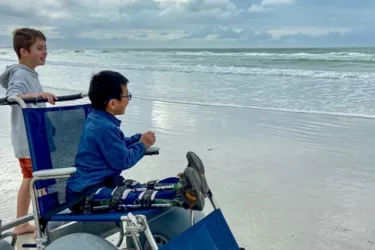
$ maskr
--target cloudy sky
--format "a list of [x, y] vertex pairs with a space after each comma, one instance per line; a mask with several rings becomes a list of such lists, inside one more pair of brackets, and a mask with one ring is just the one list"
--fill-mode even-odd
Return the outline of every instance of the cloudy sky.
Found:
[[11, 33], [14, 28], [25, 26], [38, 28], [45, 32], [48, 37], [48, 46], [53, 47], [262, 47], [371, 46], [375, 45], [375, 0], [0, 0], [0, 46], [11, 46]]

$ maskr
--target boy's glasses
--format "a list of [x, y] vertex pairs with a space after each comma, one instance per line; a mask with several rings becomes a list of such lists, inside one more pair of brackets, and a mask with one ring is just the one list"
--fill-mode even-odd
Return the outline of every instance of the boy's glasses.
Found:
[[132, 94], [131, 93], [127, 94], [129, 95], [121, 96], [121, 98], [128, 98], [130, 101], [132, 98]]
[[[124, 96], [120, 96], [120, 98], [128, 98], [130, 101], [132, 99], [132, 95], [130, 92], [129, 94]], [[107, 100], [109, 101], [104, 102], [104, 104], [106, 104], [111, 100]]]

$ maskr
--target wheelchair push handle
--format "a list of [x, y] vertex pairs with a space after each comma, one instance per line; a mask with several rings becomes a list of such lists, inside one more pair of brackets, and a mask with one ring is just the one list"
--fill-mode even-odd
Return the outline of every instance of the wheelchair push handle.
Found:
[[[41, 97], [35, 98], [20, 98], [16, 96], [9, 96], [11, 97], [6, 97], [0, 98], [0, 105], [8, 105], [19, 104], [20, 106], [24, 106], [21, 104], [32, 103], [37, 103], [48, 102], [48, 100]], [[59, 99], [55, 100], [55, 102], [68, 101], [76, 100], [81, 99], [87, 96], [87, 93], [77, 93], [79, 94], [74, 94], [61, 96], [57, 96], [57, 97]]]

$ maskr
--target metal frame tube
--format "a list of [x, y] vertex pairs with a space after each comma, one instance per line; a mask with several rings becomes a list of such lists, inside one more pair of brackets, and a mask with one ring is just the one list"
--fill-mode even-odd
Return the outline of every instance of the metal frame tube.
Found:
[[7, 100], [11, 102], [15, 101], [15, 102], [19, 103], [18, 104], [22, 109], [27, 107], [23, 99], [17, 96], [10, 96], [12, 97], [8, 97]]
[[219, 205], [218, 204], [214, 198], [212, 193], [211, 190], [208, 192], [208, 196], [211, 203], [214, 209], [217, 210], [219, 209]]
[[69, 175], [60, 175], [58, 176], [38, 177], [33, 177], [30, 184], [30, 192], [32, 205], [33, 209], [33, 213], [34, 221], [36, 229], [37, 235], [37, 239], [39, 239], [40, 239], [39, 242], [37, 241], [37, 243], [42, 243], [43, 242], [42, 237], [43, 237], [40, 225], [39, 218], [40, 217], [39, 212], [39, 208], [38, 210], [39, 204], [37, 198], [38, 196], [35, 194], [36, 190], [34, 189], [34, 185], [36, 181], [41, 180], [53, 179], [62, 178], [68, 178], [71, 176]]
[[116, 248], [117, 247], [119, 248], [123, 242], [125, 233], [124, 230], [123, 224], [122, 222], [118, 222], [117, 224], [120, 229], [120, 235], [118, 240], [116, 244]]
[[130, 233], [133, 240], [133, 242], [136, 248], [136, 250], [142, 250], [143, 248], [140, 243], [139, 239], [135, 232], [132, 232]]
[[147, 222], [146, 216], [142, 215], [137, 215], [136, 217], [141, 223], [144, 228], [144, 232], [147, 239], [152, 249], [153, 250], [158, 250], [158, 247], [156, 242], [152, 234]]
[[41, 228], [40, 225], [39, 220], [38, 205], [37, 196], [35, 193], [34, 186], [35, 182], [40, 178], [35, 177], [33, 178], [32, 179], [30, 185], [30, 192], [32, 205], [33, 211], [34, 221], [36, 229], [37, 234], [37, 238], [41, 238], [42, 236]]
[[7, 224], [3, 224], [0, 229], [0, 234], [3, 230], [4, 231], [8, 230], [16, 226], [20, 225], [29, 221], [33, 220], [33, 214], [30, 214], [16, 219], [15, 220], [8, 223]]
[[194, 210], [190, 210], [190, 226], [193, 226], [195, 223], [195, 215]]
[[126, 230], [131, 236], [133, 240], [133, 242], [137, 250], [142, 250], [143, 248], [140, 243], [139, 236], [139, 232], [144, 232], [146, 239], [151, 247], [152, 250], [158, 250], [158, 247], [156, 242], [153, 236], [147, 221], [147, 217], [144, 215], [138, 215], [134, 216], [130, 211], [126, 216], [122, 216], [120, 219], [127, 224], [126, 229]]
[[137, 234], [142, 230], [141, 226], [137, 223], [136, 217], [135, 217], [130, 213], [128, 213], [128, 215], [120, 217], [121, 221], [126, 223], [126, 227], [125, 229], [127, 233], [129, 233], [133, 241], [136, 250], [141, 250], [144, 248], [142, 247]]
[[8, 233], [0, 234], [0, 240], [4, 239], [8, 237], [11, 237], [12, 238], [11, 243], [11, 244], [14, 248], [17, 240], [17, 235], [15, 233], [7, 232]]

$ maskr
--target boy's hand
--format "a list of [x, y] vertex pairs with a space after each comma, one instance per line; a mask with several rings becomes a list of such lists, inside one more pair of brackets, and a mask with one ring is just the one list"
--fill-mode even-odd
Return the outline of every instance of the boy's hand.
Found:
[[147, 132], [142, 134], [141, 138], [140, 139], [141, 143], [142, 141], [146, 147], [147, 148], [148, 148], [154, 144], [156, 140], [156, 137], [154, 133], [150, 131]]
[[55, 104], [55, 100], [59, 99], [54, 95], [54, 94], [46, 92], [42, 92], [42, 93], [37, 94], [37, 97], [41, 97], [45, 99], [47, 99], [50, 104]]

